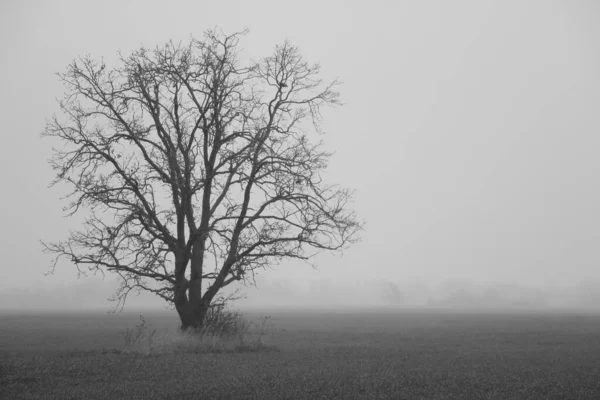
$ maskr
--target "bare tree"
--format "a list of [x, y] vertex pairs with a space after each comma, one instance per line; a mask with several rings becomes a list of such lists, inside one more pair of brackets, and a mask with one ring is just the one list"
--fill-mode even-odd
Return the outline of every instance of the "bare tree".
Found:
[[352, 194], [349, 190], [323, 183], [322, 175], [331, 154], [323, 150], [322, 143], [310, 143], [304, 130], [312, 125], [318, 132], [321, 106], [339, 104], [336, 81], [325, 86], [319, 76], [319, 65], [309, 65], [289, 42], [276, 47], [273, 55], [241, 67], [238, 57], [239, 37], [247, 32], [226, 35], [209, 30], [202, 41], [191, 39], [187, 45], [169, 43], [152, 51], [142, 47], [126, 57], [119, 53], [119, 67], [111, 69], [87, 55], [72, 63], [60, 77], [68, 92], [60, 103], [61, 115], [48, 122], [42, 136], [58, 138], [65, 147], [55, 149], [50, 163], [57, 175], [53, 183], [64, 182], [70, 184], [68, 215], [85, 210], [88, 216], [82, 229], [71, 233], [67, 240], [42, 245], [56, 256], [50, 271], [61, 257], [68, 257], [80, 271], [83, 266], [94, 272], [110, 271], [119, 274], [122, 283], [114, 298], [122, 307], [130, 290], [148, 290], [175, 306], [184, 329], [201, 327], [208, 308], [217, 300], [220, 290], [234, 282], [252, 283], [255, 271], [275, 265], [287, 258], [309, 260], [321, 250], [338, 251], [357, 240], [362, 225], [347, 206]]

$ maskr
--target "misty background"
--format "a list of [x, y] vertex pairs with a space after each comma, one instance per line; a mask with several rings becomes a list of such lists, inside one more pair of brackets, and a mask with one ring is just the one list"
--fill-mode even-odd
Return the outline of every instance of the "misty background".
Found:
[[[321, 63], [324, 80], [340, 77], [343, 107], [324, 110], [325, 148], [336, 152], [325, 179], [356, 190], [354, 209], [367, 224], [362, 241], [340, 256], [322, 254], [316, 259], [318, 270], [293, 260], [258, 275], [256, 288], [244, 288], [248, 299], [238, 302], [239, 307], [366, 307], [427, 306], [431, 307], [600, 308], [600, 4], [595, 1], [502, 1], [480, 0], [283, 2], [279, 1], [168, 2], [148, 1], [106, 2], [6, 0], [0, 3], [0, 105], [2, 112], [0, 231], [0, 309], [112, 308], [107, 299], [118, 286], [113, 275], [78, 277], [76, 267], [62, 260], [53, 275], [45, 277], [52, 257], [41, 253], [40, 240], [52, 241], [66, 238], [70, 229], [77, 229], [84, 216], [63, 217], [65, 186], [47, 188], [53, 177], [47, 161], [56, 142], [39, 138], [46, 120], [59, 110], [56, 101], [65, 91], [55, 75], [76, 58], [88, 53], [114, 67], [118, 50], [126, 54], [142, 45], [152, 48], [169, 40], [187, 41], [191, 35], [201, 40], [204, 30], [220, 26], [226, 33], [251, 29], [241, 43], [245, 60], [271, 55], [275, 45], [288, 38], [308, 61]], [[164, 307], [160, 299], [148, 294], [130, 297], [126, 309]]]

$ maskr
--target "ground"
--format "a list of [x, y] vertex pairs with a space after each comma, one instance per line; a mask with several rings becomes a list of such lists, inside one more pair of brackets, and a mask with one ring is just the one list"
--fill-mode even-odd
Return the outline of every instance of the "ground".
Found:
[[[278, 351], [231, 353], [141, 355], [116, 353], [106, 350], [123, 348], [123, 331], [139, 321], [139, 314], [125, 313], [116, 316], [97, 313], [0, 315], [0, 399], [178, 399], [184, 397], [190, 399], [383, 399], [600, 399], [600, 316], [572, 312], [556, 314], [534, 312], [506, 313], [492, 312], [390, 311], [365, 311], [359, 312], [280, 312], [269, 311], [248, 313], [248, 317], [258, 321], [261, 315], [271, 315], [269, 332], [264, 338], [265, 343], [276, 346]], [[161, 329], [177, 327], [174, 314], [143, 313], [150, 325]]]

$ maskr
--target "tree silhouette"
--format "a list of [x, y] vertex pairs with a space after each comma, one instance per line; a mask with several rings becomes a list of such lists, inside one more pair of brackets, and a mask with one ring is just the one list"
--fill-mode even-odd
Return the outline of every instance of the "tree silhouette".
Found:
[[238, 57], [239, 37], [247, 32], [228, 35], [209, 30], [202, 41], [191, 39], [187, 45], [169, 43], [152, 51], [142, 47], [126, 57], [119, 53], [119, 66], [112, 69], [88, 56], [72, 62], [60, 76], [68, 92], [60, 103], [61, 115], [48, 122], [42, 136], [58, 138], [64, 146], [56, 149], [50, 162], [57, 176], [53, 183], [66, 182], [70, 187], [68, 215], [84, 210], [89, 214], [81, 229], [70, 233], [68, 240], [44, 244], [45, 250], [56, 255], [51, 271], [60, 257], [67, 257], [79, 268], [114, 272], [120, 276], [121, 285], [114, 298], [122, 307], [130, 290], [149, 290], [175, 306], [184, 329], [201, 327], [208, 308], [217, 301], [220, 290], [234, 282], [252, 283], [256, 271], [275, 265], [287, 258], [309, 260], [320, 251], [339, 251], [357, 240], [362, 225], [347, 207], [353, 192], [324, 182], [321, 175], [331, 154], [323, 150], [321, 143], [311, 143], [304, 131], [312, 126], [318, 133], [322, 106], [339, 104], [336, 81], [325, 86], [319, 76], [319, 65], [309, 65], [289, 42], [276, 47], [273, 55], [241, 67]]

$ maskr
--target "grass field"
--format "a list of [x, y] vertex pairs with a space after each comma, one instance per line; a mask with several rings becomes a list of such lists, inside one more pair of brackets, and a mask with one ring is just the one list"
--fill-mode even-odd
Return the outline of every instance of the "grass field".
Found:
[[[141, 355], [105, 351], [124, 347], [122, 332], [139, 321], [139, 313], [105, 314], [0, 314], [0, 399], [384, 399], [600, 399], [600, 316], [571, 313], [483, 313], [420, 311], [378, 312], [263, 312], [247, 313], [248, 318], [257, 321], [264, 315], [272, 315], [264, 342], [276, 347], [278, 351]], [[145, 313], [148, 323], [160, 330], [176, 330], [177, 320], [174, 313]]]

